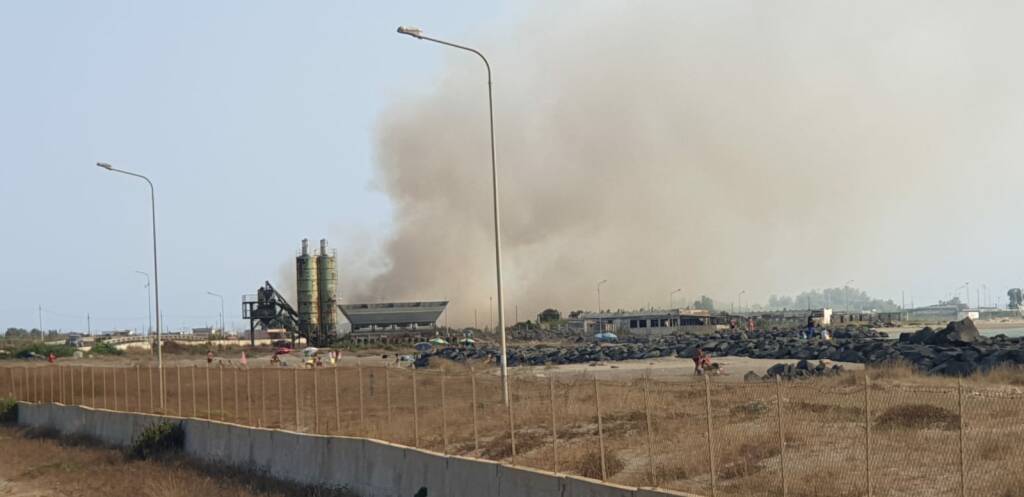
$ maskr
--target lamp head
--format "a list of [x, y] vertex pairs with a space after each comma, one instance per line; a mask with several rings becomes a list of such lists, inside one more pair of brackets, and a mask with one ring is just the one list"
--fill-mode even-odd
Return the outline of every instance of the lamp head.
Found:
[[398, 33], [407, 35], [412, 36], [416, 38], [422, 38], [422, 30], [418, 28], [409, 26], [401, 26], [396, 29]]
[[97, 162], [96, 164], [97, 166], [108, 170], [112, 170], [112, 166], [108, 163], [102, 162]]

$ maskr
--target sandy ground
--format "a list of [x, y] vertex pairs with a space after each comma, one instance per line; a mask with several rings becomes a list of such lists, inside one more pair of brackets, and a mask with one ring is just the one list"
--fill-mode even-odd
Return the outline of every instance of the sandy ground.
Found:
[[[552, 376], [585, 375], [595, 375], [599, 378], [611, 380], [627, 380], [639, 377], [648, 372], [651, 378], [666, 381], [676, 380], [685, 381], [694, 379], [693, 360], [675, 357], [664, 357], [659, 359], [618, 361], [589, 364], [576, 364], [552, 366], [515, 368], [515, 370], [542, 377]], [[762, 359], [728, 356], [714, 358], [722, 367], [723, 373], [716, 377], [716, 381], [729, 381], [742, 382], [745, 374], [750, 370], [762, 376], [772, 366], [779, 363], [796, 363], [796, 360]], [[863, 370], [863, 364], [827, 361], [831, 364], [840, 364], [850, 370]]]

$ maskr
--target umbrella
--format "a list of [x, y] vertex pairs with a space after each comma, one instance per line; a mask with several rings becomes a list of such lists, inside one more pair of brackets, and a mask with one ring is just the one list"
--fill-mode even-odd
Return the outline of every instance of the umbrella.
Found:
[[615, 334], [608, 332], [604, 332], [593, 335], [595, 336], [593, 337], [599, 341], [614, 341], [618, 338]]
[[475, 340], [472, 339], [467, 337], [460, 340], [459, 343], [466, 344], [470, 345], [475, 343]]
[[315, 347], [308, 347], [302, 350], [305, 357], [311, 357], [316, 355], [319, 351], [319, 349]]
[[425, 342], [421, 342], [414, 345], [415, 349], [421, 352], [427, 352], [433, 349], [433, 345], [431, 343]]
[[445, 345], [448, 343], [443, 338], [439, 337], [435, 337], [429, 341], [431, 344], [440, 345]]

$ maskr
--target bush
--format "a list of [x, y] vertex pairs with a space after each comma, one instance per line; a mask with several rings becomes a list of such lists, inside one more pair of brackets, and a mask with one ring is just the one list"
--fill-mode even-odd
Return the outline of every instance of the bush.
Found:
[[67, 345], [50, 345], [36, 342], [22, 347], [15, 352], [16, 358], [28, 358], [33, 356], [33, 354], [37, 356], [46, 357], [51, 353], [58, 357], [71, 357], [76, 349]]
[[0, 423], [14, 423], [17, 421], [18, 405], [16, 401], [12, 399], [2, 398], [0, 401]]
[[181, 450], [184, 446], [184, 431], [181, 423], [161, 422], [148, 427], [133, 441], [129, 451], [129, 456], [138, 459], [147, 459], [168, 452]]
[[116, 348], [116, 346], [106, 342], [97, 342], [90, 348], [90, 353], [100, 355], [123, 355], [124, 351]]
[[876, 419], [875, 424], [876, 428], [891, 430], [900, 429], [921, 430], [928, 429], [955, 430], [959, 428], [960, 416], [949, 410], [936, 406], [924, 404], [905, 404], [889, 408]]

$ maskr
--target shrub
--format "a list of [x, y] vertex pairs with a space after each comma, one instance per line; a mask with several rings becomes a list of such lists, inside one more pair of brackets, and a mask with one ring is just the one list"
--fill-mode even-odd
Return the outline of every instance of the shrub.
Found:
[[[592, 450], [583, 455], [577, 463], [576, 468], [580, 475], [589, 478], [602, 479], [601, 462], [601, 456], [600, 452], [596, 450]], [[607, 451], [605, 458], [605, 467], [608, 479], [624, 469], [625, 465], [624, 461], [613, 451]]]
[[90, 353], [100, 355], [123, 355], [124, 351], [117, 348], [113, 345], [107, 342], [97, 342], [90, 348]]
[[28, 358], [34, 355], [45, 357], [52, 353], [58, 357], [71, 357], [76, 349], [67, 345], [50, 345], [38, 342], [23, 346], [14, 353], [17, 358]]
[[181, 423], [162, 422], [151, 425], [144, 430], [133, 441], [129, 451], [129, 456], [138, 459], [147, 459], [168, 452], [181, 450], [184, 446], [184, 431]]
[[903, 404], [888, 409], [876, 419], [875, 424], [877, 428], [892, 430], [899, 429], [931, 429], [954, 430], [959, 428], [960, 418], [956, 413], [938, 406], [923, 404]]
[[16, 401], [12, 399], [2, 398], [0, 401], [0, 423], [13, 423], [17, 421], [18, 405]]

